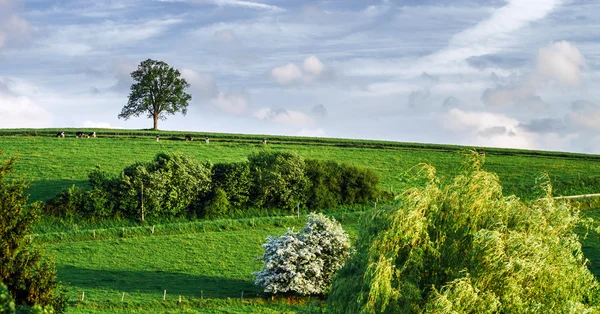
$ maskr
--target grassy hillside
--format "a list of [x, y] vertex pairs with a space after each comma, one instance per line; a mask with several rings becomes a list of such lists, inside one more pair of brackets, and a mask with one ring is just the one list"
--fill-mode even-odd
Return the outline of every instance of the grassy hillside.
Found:
[[[268, 145], [260, 145], [261, 135], [209, 134], [211, 141], [208, 145], [201, 141], [184, 142], [185, 133], [203, 138], [205, 134], [182, 132], [160, 132], [125, 130], [106, 130], [96, 129], [99, 137], [94, 139], [75, 139], [73, 130], [66, 130], [67, 138], [55, 138], [56, 129], [37, 130], [0, 130], [0, 147], [10, 155], [19, 154], [20, 159], [16, 173], [33, 182], [30, 189], [31, 200], [47, 199], [73, 184], [83, 186], [87, 183], [87, 174], [97, 165], [116, 174], [124, 167], [137, 161], [149, 161], [159, 152], [182, 152], [214, 163], [244, 160], [250, 153], [262, 150], [280, 150], [295, 151], [305, 158], [329, 159], [373, 168], [381, 177], [381, 189], [399, 191], [411, 185], [412, 174], [408, 171], [417, 164], [423, 162], [433, 164], [442, 175], [451, 175], [458, 170], [462, 159], [459, 152], [469, 148], [456, 146], [340, 139], [324, 139], [289, 137], [268, 137]], [[555, 195], [568, 195], [600, 192], [600, 156], [594, 155], [503, 149], [479, 149], [485, 150], [487, 157], [485, 169], [499, 174], [507, 194], [515, 194], [526, 199], [536, 198], [532, 192], [541, 173], [547, 172], [555, 185]], [[161, 133], [161, 140], [157, 143], [154, 136]]]
[[[281, 298], [273, 300], [264, 297], [258, 287], [254, 286], [252, 273], [260, 269], [260, 263], [254, 259], [262, 254], [261, 246], [267, 235], [280, 235], [288, 228], [300, 228], [306, 220], [289, 217], [282, 220], [282, 224], [266, 222], [260, 226], [219, 231], [185, 230], [168, 234], [133, 233], [126, 229], [128, 236], [122, 237], [113, 232], [111, 237], [94, 239], [82, 237], [85, 230], [65, 234], [64, 238], [46, 246], [47, 250], [55, 251], [59, 279], [69, 285], [68, 295], [70, 302], [69, 313], [146, 313], [150, 312], [179, 313], [306, 313], [321, 306], [318, 300]], [[591, 261], [590, 270], [600, 277], [598, 239], [595, 234], [584, 241], [584, 252]], [[356, 217], [345, 221], [344, 228], [356, 239], [357, 228]], [[585, 214], [596, 219], [600, 214], [600, 210], [590, 210]], [[169, 226], [157, 226], [157, 230], [170, 230]], [[228, 223], [216, 220], [214, 224]], [[82, 303], [81, 296], [83, 291], [85, 297]], [[166, 289], [166, 299], [162, 300]], [[182, 303], [177, 302], [182, 295]]]
[[[151, 311], [168, 312], [213, 313], [282, 313], [306, 310], [308, 299], [301, 298], [290, 302], [286, 299], [265, 299], [260, 288], [254, 285], [252, 273], [260, 269], [262, 263], [255, 259], [263, 253], [261, 245], [268, 235], [281, 235], [290, 227], [301, 228], [306, 220], [289, 217], [278, 228], [277, 223], [232, 230], [190, 232], [186, 231], [168, 235], [146, 233], [124, 238], [117, 236], [106, 239], [82, 240], [75, 232], [45, 248], [55, 252], [59, 279], [69, 285], [70, 313], [109, 312], [133, 312], [146, 313]], [[355, 235], [356, 223], [346, 223], [345, 228]], [[165, 231], [167, 226], [157, 226]], [[166, 299], [162, 300], [166, 289]], [[85, 298], [81, 303], [82, 292]], [[180, 305], [179, 296], [183, 299]]]

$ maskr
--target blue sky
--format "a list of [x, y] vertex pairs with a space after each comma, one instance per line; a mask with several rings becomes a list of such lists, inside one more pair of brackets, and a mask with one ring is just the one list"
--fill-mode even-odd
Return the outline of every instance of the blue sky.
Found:
[[61, 0], [0, 0], [0, 128], [31, 127], [81, 127], [150, 128], [152, 121], [143, 117], [120, 121], [117, 117], [128, 98], [130, 74], [141, 61], [149, 58], [161, 60], [180, 70], [191, 85], [192, 100], [186, 116], [177, 115], [159, 123], [160, 129], [360, 138], [600, 153], [600, 90], [597, 86], [600, 76], [600, 2], [593, 0], [438, 0], [376, 1], [340, 0], [318, 1], [277, 0]]

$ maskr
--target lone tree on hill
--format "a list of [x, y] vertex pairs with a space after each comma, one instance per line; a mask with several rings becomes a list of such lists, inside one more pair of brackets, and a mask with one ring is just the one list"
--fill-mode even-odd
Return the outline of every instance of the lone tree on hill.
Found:
[[154, 124], [153, 129], [158, 130], [158, 119], [165, 120], [167, 114], [174, 114], [180, 111], [184, 116], [187, 112], [188, 103], [191, 99], [191, 95], [184, 91], [190, 86], [185, 79], [180, 77], [181, 73], [164, 62], [149, 59], [140, 63], [137, 69], [131, 75], [135, 82], [131, 87], [128, 103], [122, 110], [118, 117], [126, 120], [133, 116], [138, 117], [143, 114], [147, 114], [147, 118], [153, 118]]

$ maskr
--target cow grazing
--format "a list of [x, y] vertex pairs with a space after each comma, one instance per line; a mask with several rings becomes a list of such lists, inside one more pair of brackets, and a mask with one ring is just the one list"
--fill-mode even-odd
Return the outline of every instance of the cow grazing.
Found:
[[56, 136], [58, 138], [64, 138], [65, 136], [64, 132], [58, 132]]
[[185, 138], [186, 141], [193, 141], [193, 139], [190, 135], [186, 135]]
[[79, 131], [81, 132], [76, 132], [76, 137], [78, 138], [82, 138], [87, 137], [87, 134], [85, 132]]
[[158, 134], [156, 137], [156, 141], [159, 142], [160, 137]]
[[91, 138], [96, 138], [96, 132], [92, 132], [88, 134], [88, 137]]
[[268, 139], [264, 138], [263, 137], [262, 144], [266, 145], [267, 144], [267, 140]]
[[208, 144], [209, 142], [209, 138], [207, 135], [205, 138], [205, 143]]

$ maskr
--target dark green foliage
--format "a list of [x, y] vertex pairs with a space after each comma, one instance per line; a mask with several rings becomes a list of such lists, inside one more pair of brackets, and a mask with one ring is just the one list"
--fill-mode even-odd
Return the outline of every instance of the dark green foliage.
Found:
[[440, 180], [431, 166], [424, 166], [421, 172], [429, 182], [424, 186], [411, 188], [404, 193], [393, 208], [381, 210], [364, 222], [357, 246], [357, 252], [347, 263], [334, 282], [329, 300], [331, 312], [341, 313], [574, 313], [597, 312], [600, 305], [598, 282], [588, 269], [575, 228], [583, 223], [578, 212], [563, 202], [552, 199], [552, 190], [549, 184], [542, 185], [546, 197], [531, 203], [524, 203], [514, 196], [503, 196], [501, 184], [497, 175], [481, 170], [483, 160], [474, 153], [462, 174], [447, 182]]
[[27, 196], [23, 193], [29, 184], [21, 180], [14, 180], [5, 183], [5, 176], [13, 170], [16, 159], [14, 157], [0, 164], [0, 218], [0, 268], [0, 281], [7, 285], [11, 295], [17, 305], [30, 306], [39, 305], [43, 307], [53, 307], [56, 312], [60, 313], [64, 312], [66, 304], [64, 293], [56, 279], [56, 271], [53, 260], [44, 256], [42, 250], [32, 244], [31, 238], [27, 236], [30, 232], [31, 225], [39, 218], [40, 203], [27, 204]]
[[205, 202], [204, 206], [203, 211], [200, 216], [204, 218], [215, 218], [224, 217], [228, 214], [230, 207], [230, 203], [227, 195], [225, 191], [220, 188], [216, 188], [212, 193], [209, 199]]
[[343, 182], [342, 189], [343, 203], [346, 204], [363, 203], [374, 200], [378, 196], [378, 191], [377, 187], [379, 183], [379, 178], [375, 172], [369, 169], [348, 165], [343, 165]]
[[252, 185], [252, 181], [249, 164], [246, 162], [239, 162], [237, 163], [223, 163], [215, 164], [212, 169], [212, 180], [214, 189], [221, 189], [226, 193], [228, 200], [232, 207], [237, 208], [243, 208], [247, 206], [250, 198], [250, 190]]
[[378, 190], [379, 178], [375, 172], [369, 169], [349, 165], [332, 161], [306, 160], [306, 173], [311, 183], [308, 195], [307, 207], [311, 209], [316, 210], [336, 207], [340, 205], [363, 203], [374, 201], [378, 194]]
[[302, 208], [305, 206], [307, 199], [307, 192], [310, 186], [310, 182], [306, 176], [304, 159], [295, 153], [281, 152], [261, 152], [250, 155], [248, 158], [252, 177], [254, 181], [251, 193], [253, 204], [257, 207], [271, 207], [292, 210], [299, 204]]
[[188, 102], [191, 100], [191, 96], [184, 91], [190, 86], [185, 79], [180, 77], [181, 73], [164, 62], [148, 59], [140, 63], [137, 69], [131, 75], [135, 82], [131, 87], [128, 103], [122, 110], [118, 117], [126, 119], [132, 116], [137, 117], [145, 113], [148, 118], [153, 118], [154, 124], [154, 130], [157, 130], [158, 119], [162, 120], [166, 119], [166, 114], [173, 114], [180, 112], [185, 115], [187, 111]]
[[307, 160], [306, 163], [306, 173], [311, 183], [307, 204], [308, 208], [315, 210], [338, 207], [343, 201], [342, 191], [343, 179], [342, 167], [338, 163], [333, 161]]
[[213, 165], [200, 163], [194, 159], [180, 154], [160, 153], [149, 163], [138, 162], [125, 168], [119, 177], [112, 177], [98, 167], [89, 174], [89, 190], [83, 190], [74, 186], [48, 201], [45, 208], [46, 213], [68, 218], [83, 217], [95, 220], [115, 217], [141, 219], [143, 201], [144, 215], [149, 218], [200, 217], [218, 217], [247, 216], [252, 212], [268, 210], [290, 211], [299, 206], [318, 210], [371, 201], [377, 197], [378, 177], [371, 170], [330, 161], [325, 162], [314, 160], [305, 163], [303, 158], [294, 153], [272, 152], [262, 152], [250, 156], [248, 162], [224, 163]]
[[44, 207], [44, 212], [50, 214], [66, 218], [71, 219], [77, 215], [81, 214], [81, 210], [85, 201], [85, 191], [78, 187], [74, 186], [68, 189], [63, 191], [54, 197], [47, 201]]

